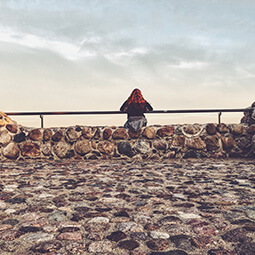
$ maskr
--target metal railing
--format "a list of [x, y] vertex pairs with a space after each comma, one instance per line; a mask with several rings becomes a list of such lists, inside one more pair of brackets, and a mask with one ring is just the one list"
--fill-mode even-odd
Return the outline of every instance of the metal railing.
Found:
[[[18, 116], [40, 116], [41, 122], [41, 126], [43, 129], [44, 125], [44, 116], [51, 115], [91, 115], [120, 114], [127, 114], [127, 113], [119, 111], [65, 111], [61, 112], [6, 112], [7, 115]], [[146, 112], [146, 114], [163, 114], [182, 113], [180, 114], [187, 113], [214, 113], [214, 112], [218, 113], [218, 123], [221, 123], [221, 116], [223, 112], [227, 113], [236, 112], [248, 112], [254, 110], [254, 108], [246, 108], [244, 109], [202, 109], [182, 110], [155, 110], [150, 112]]]

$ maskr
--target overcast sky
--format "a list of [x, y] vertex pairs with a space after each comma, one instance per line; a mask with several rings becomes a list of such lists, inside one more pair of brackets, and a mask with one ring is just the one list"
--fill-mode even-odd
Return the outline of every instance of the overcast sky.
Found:
[[[134, 88], [140, 88], [144, 96], [156, 110], [170, 109], [229, 108], [243, 108], [255, 101], [255, 0], [74, 0], [0, 0], [0, 68], [1, 90], [0, 111], [10, 112], [17, 111], [58, 111], [117, 110]], [[49, 125], [62, 125], [70, 121], [74, 124], [123, 124], [126, 116], [119, 116], [74, 117], [45, 117]], [[204, 116], [198, 115], [165, 115], [157, 116], [147, 115], [150, 124], [180, 122], [217, 121], [217, 114]], [[28, 125], [39, 125], [39, 118], [34, 122], [31, 118], [23, 119], [12, 117]], [[226, 121], [239, 121], [240, 114], [232, 118], [232, 114]]]

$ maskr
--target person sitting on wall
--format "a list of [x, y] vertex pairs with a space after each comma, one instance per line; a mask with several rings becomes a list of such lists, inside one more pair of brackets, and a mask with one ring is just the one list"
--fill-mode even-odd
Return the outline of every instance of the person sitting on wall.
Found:
[[147, 125], [147, 121], [145, 117], [144, 113], [149, 111], [153, 111], [152, 107], [143, 97], [140, 90], [138, 89], [134, 89], [129, 97], [123, 104], [120, 109], [120, 111], [127, 112], [128, 116], [128, 119], [124, 126], [124, 127], [129, 129], [135, 132], [138, 132], [142, 126], [146, 126]]

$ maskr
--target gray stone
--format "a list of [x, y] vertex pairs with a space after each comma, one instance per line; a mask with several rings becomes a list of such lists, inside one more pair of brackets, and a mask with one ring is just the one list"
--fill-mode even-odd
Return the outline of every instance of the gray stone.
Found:
[[144, 141], [139, 140], [135, 143], [134, 148], [138, 153], [145, 154], [149, 152], [150, 151], [150, 147], [149, 144]]
[[120, 154], [123, 154], [128, 156], [132, 156], [132, 148], [129, 142], [120, 142], [118, 145], [118, 150]]
[[62, 211], [59, 211], [55, 212], [49, 215], [48, 218], [50, 221], [56, 222], [60, 222], [66, 220], [66, 212]]
[[66, 132], [67, 139], [71, 142], [77, 141], [80, 135], [79, 134], [75, 129], [71, 127], [72, 128], [68, 128], [68, 130]]
[[54, 234], [42, 233], [37, 233], [33, 234], [29, 234], [24, 236], [24, 241], [29, 242], [37, 243], [50, 241], [54, 239]]
[[70, 145], [65, 142], [61, 141], [59, 142], [53, 146], [53, 150], [56, 155], [60, 158], [65, 158], [67, 155], [71, 147]]
[[88, 250], [91, 253], [107, 253], [112, 252], [112, 243], [110, 241], [106, 240], [107, 241], [101, 241], [93, 242], [89, 245]]
[[5, 131], [1, 131], [0, 134], [0, 144], [4, 145], [4, 146], [8, 144], [11, 140], [11, 136], [7, 130], [3, 130]]
[[42, 147], [42, 153], [46, 156], [52, 155], [51, 154], [51, 144], [49, 143], [45, 143], [47, 144], [43, 144]]
[[151, 230], [150, 235], [153, 239], [168, 239], [170, 237], [168, 233], [156, 231], [152, 231]]
[[88, 224], [94, 223], [101, 224], [105, 224], [109, 223], [110, 220], [108, 218], [104, 217], [94, 217], [96, 218], [92, 218], [92, 219], [88, 221]]
[[3, 155], [8, 158], [11, 159], [17, 159], [20, 153], [20, 151], [17, 145], [18, 144], [13, 143], [11, 143], [7, 145], [3, 150]]

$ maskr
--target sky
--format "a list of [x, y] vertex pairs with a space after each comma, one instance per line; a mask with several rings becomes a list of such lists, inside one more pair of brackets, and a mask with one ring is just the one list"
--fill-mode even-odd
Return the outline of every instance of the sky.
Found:
[[[157, 110], [194, 109], [243, 108], [250, 106], [255, 100], [255, 0], [73, 0], [0, 0], [0, 68], [1, 90], [0, 111], [8, 112], [31, 111], [91, 111], [95, 110], [116, 111], [128, 97], [134, 88], [139, 88], [148, 102]], [[122, 125], [126, 119], [125, 115], [105, 115], [101, 116], [45, 116], [45, 126], [76, 125]], [[213, 114], [147, 114], [148, 124], [196, 123], [217, 122], [217, 113]], [[28, 126], [40, 126], [40, 117], [11, 117], [19, 123]], [[226, 112], [222, 117], [224, 122], [235, 123], [240, 121], [242, 113], [231, 114]]]

